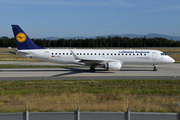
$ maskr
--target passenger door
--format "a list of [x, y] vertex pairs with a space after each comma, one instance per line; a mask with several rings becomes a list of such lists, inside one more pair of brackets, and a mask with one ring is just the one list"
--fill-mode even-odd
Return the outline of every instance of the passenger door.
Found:
[[152, 52], [152, 56], [153, 60], [156, 60], [157, 58], [156, 52]]
[[49, 59], [49, 51], [45, 51], [44, 55], [45, 57], [45, 59]]

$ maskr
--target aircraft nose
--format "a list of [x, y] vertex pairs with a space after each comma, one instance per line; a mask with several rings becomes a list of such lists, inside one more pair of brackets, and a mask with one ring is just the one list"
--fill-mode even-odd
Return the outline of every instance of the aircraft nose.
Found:
[[169, 59], [171, 63], [174, 63], [176, 61], [174, 59], [170, 57], [170, 59]]

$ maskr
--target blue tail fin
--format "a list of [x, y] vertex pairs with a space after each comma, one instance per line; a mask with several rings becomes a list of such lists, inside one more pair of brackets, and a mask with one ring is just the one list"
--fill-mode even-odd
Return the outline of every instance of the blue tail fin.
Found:
[[16, 42], [17, 48], [18, 50], [29, 49], [44, 49], [44, 48], [37, 45], [31, 40], [21, 28], [17, 25], [12, 25], [12, 27], [14, 35]]

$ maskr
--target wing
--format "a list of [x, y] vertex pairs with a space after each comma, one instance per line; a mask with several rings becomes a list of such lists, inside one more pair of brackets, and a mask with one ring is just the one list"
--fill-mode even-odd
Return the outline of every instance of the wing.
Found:
[[117, 60], [111, 59], [81, 59], [81, 61], [79, 61], [89, 65], [98, 65], [105, 64], [109, 62], [118, 62], [122, 63], [122, 62]]
[[87, 65], [99, 65], [104, 64], [110, 62], [120, 62], [122, 64], [124, 63], [118, 60], [112, 59], [103, 59], [91, 58], [93, 59], [90, 58], [86, 59], [82, 59], [80, 58], [71, 50], [72, 53], [75, 59], [75, 60], [79, 60], [79, 62], [84, 63]]

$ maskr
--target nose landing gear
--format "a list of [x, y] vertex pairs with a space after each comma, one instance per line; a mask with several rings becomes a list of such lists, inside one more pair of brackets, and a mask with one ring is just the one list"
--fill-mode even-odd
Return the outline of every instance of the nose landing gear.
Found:
[[156, 65], [152, 65], [154, 66], [153, 71], [157, 71]]

